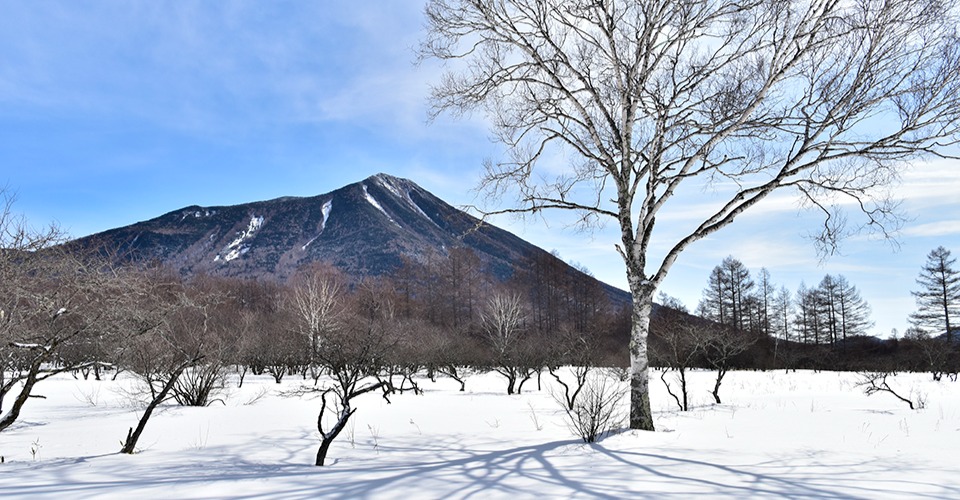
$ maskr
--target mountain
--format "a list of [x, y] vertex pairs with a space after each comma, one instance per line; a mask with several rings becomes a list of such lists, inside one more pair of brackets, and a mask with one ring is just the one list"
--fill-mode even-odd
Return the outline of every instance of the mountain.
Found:
[[[354, 277], [377, 276], [391, 273], [400, 266], [404, 257], [419, 260], [432, 253], [443, 255], [455, 247], [470, 248], [479, 257], [487, 272], [500, 280], [508, 279], [516, 269], [530, 264], [536, 259], [559, 259], [510, 233], [478, 219], [449, 205], [411, 181], [384, 174], [380, 174], [325, 194], [312, 197], [287, 197], [238, 205], [210, 207], [190, 206], [141, 222], [75, 240], [72, 244], [90, 248], [106, 249], [131, 260], [162, 262], [187, 276], [203, 273], [214, 275], [287, 281], [301, 266], [323, 260]], [[604, 284], [607, 294], [619, 305], [629, 304], [629, 293]], [[580, 272], [568, 266], [571, 273]]]

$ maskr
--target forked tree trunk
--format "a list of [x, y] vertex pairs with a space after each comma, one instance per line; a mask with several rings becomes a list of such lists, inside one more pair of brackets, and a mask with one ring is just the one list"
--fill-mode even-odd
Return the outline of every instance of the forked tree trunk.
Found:
[[512, 372], [510, 368], [507, 368], [500, 372], [507, 380], [507, 394], [511, 395], [515, 394], [516, 390], [517, 379], [516, 375]]
[[340, 401], [342, 407], [339, 418], [330, 431], [324, 431], [322, 421], [327, 408], [326, 393], [322, 396], [323, 402], [323, 406], [318, 416], [317, 427], [321, 435], [321, 443], [316, 456], [315, 462], [315, 466], [324, 466], [326, 457], [331, 444], [337, 437], [345, 427], [350, 418], [356, 410], [355, 408], [351, 409], [349, 405], [350, 395]]
[[316, 457], [315, 466], [324, 466], [326, 457], [330, 446], [332, 443], [345, 427], [349, 419], [356, 410], [354, 409], [347, 412], [343, 412], [335, 425], [329, 433], [322, 434], [321, 444], [318, 450]]

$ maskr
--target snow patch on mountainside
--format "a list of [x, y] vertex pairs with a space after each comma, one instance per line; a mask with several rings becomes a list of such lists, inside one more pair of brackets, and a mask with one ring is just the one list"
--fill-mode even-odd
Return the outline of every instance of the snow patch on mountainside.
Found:
[[392, 177], [381, 175], [374, 177], [378, 183], [384, 188], [390, 192], [396, 197], [407, 204], [415, 211], [435, 225], [437, 225], [435, 221], [424, 212], [411, 198], [409, 189], [402, 189], [391, 181]]
[[219, 253], [214, 259], [215, 262], [223, 261], [224, 262], [229, 262], [236, 259], [250, 251], [251, 246], [246, 241], [253, 237], [254, 234], [262, 227], [264, 219], [262, 216], [253, 216], [248, 224], [246, 230], [239, 231], [237, 238], [225, 247], [226, 254], [222, 256]]
[[195, 218], [212, 217], [210, 216], [216, 215], [217, 211], [213, 210], [206, 209], [204, 210], [198, 210], [191, 212], [190, 211], [184, 212], [181, 218], [181, 222], [191, 216]]
[[374, 197], [369, 193], [366, 184], [361, 184], [366, 200], [373, 206], [389, 218], [389, 216], [384, 209]]
[[401, 190], [391, 182], [390, 178], [385, 176], [379, 175], [376, 178], [377, 182], [383, 187], [389, 191], [395, 196], [401, 199], [405, 197], [401, 194]]
[[322, 209], [322, 219], [320, 225], [320, 232], [300, 248], [305, 251], [324, 231], [332, 209], [332, 200], [328, 200], [323, 204]]
[[436, 226], [440, 227], [436, 222], [421, 209], [417, 203], [413, 201], [410, 197], [408, 191], [407, 196], [407, 200], [410, 204], [418, 213]]
[[398, 223], [391, 217], [374, 197], [368, 192], [368, 188], [365, 184], [361, 184], [366, 200], [373, 206], [387, 217], [391, 222], [400, 227], [399, 223]]

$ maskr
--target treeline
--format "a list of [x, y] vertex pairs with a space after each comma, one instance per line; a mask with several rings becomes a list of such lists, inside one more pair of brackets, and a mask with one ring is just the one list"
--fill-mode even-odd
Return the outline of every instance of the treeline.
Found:
[[[738, 368], [798, 368], [832, 370], [890, 370], [931, 371], [937, 379], [944, 373], [956, 373], [960, 367], [960, 358], [957, 354], [956, 316], [960, 308], [960, 277], [948, 250], [940, 247], [931, 252], [917, 279], [919, 290], [912, 292], [917, 300], [917, 309], [910, 317], [911, 328], [901, 336], [882, 339], [868, 334], [873, 325], [870, 306], [862, 297], [859, 290], [842, 275], [825, 275], [814, 288], [801, 283], [795, 292], [775, 283], [766, 269], [761, 269], [755, 278], [740, 260], [729, 256], [713, 269], [694, 313], [696, 318], [673, 314], [669, 321], [661, 321], [654, 347], [676, 337], [669, 329], [687, 330], [684, 341], [697, 343], [696, 337], [716, 335], [712, 330], [724, 331], [727, 337], [736, 337], [751, 345], [729, 361]], [[660, 303], [687, 314], [687, 308], [676, 299], [661, 294]], [[716, 368], [699, 353], [691, 356], [690, 366]], [[661, 365], [675, 367], [677, 360], [662, 360]], [[683, 322], [700, 325], [693, 328]]]

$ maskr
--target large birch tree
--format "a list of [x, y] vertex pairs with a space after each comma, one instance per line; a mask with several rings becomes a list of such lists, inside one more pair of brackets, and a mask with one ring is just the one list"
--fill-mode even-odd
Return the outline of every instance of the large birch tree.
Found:
[[[897, 227], [896, 207], [882, 193], [905, 163], [945, 153], [958, 139], [960, 64], [956, 8], [948, 1], [832, 0], [429, 0], [425, 8], [427, 32], [418, 52], [422, 58], [446, 61], [447, 72], [431, 91], [434, 114], [482, 112], [491, 120], [495, 138], [506, 146], [504, 160], [489, 162], [481, 184], [494, 199], [508, 193], [516, 196], [516, 204], [496, 212], [533, 213], [552, 208], [573, 210], [584, 225], [610, 219], [620, 230], [619, 251], [624, 261], [633, 303], [631, 341], [631, 429], [654, 429], [648, 394], [647, 336], [653, 296], [685, 248], [726, 226], [776, 191], [791, 192], [824, 217], [817, 241], [828, 253], [855, 226], [871, 226], [885, 233]], [[680, 237], [657, 221], [690, 200], [681, 193], [695, 192], [712, 183], [721, 199]], [[863, 217], [847, 218], [840, 208], [851, 207]], [[652, 253], [652, 242], [668, 250]]]

